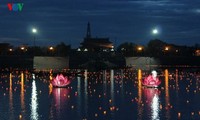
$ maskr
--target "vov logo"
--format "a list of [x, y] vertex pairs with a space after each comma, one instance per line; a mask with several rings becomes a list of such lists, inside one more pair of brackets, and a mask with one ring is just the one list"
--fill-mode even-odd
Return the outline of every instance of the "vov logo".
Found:
[[19, 11], [22, 11], [24, 4], [25, 3], [9, 3], [7, 4], [9, 11], [17, 11], [15, 12]]

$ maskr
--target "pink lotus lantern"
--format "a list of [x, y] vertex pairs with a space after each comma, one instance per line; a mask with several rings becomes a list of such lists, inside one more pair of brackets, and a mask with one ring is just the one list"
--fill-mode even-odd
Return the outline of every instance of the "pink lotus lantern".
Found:
[[158, 87], [161, 83], [161, 82], [157, 77], [157, 73], [154, 69], [152, 72], [152, 75], [150, 75], [143, 80], [142, 83], [144, 86], [151, 87]]
[[54, 88], [55, 87], [65, 87], [71, 83], [71, 81], [67, 78], [69, 77], [64, 77], [61, 73], [59, 76], [59, 74], [55, 77], [57, 78], [53, 78], [52, 82], [51, 82]]

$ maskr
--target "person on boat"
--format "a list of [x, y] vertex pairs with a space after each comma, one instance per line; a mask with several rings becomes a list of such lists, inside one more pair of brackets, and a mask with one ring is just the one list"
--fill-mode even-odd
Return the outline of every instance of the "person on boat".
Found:
[[151, 72], [152, 74], [145, 78], [143, 82], [144, 85], [149, 85], [152, 86], [150, 85], [154, 86], [155, 85], [156, 86], [160, 84], [162, 82], [158, 79], [157, 74], [157, 72], [154, 70]]

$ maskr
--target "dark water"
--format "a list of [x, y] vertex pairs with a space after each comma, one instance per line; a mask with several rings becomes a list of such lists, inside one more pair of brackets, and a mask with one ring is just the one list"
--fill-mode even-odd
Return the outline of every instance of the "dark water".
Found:
[[158, 88], [146, 88], [142, 86], [140, 80], [147, 76], [149, 71], [128, 69], [120, 70], [110, 70], [98, 72], [89, 72], [85, 71], [82, 76], [72, 76], [72, 83], [66, 88], [53, 88], [49, 81], [51, 76], [45, 75], [36, 76], [35, 80], [30, 72], [15, 72], [11, 74], [1, 74], [0, 85], [0, 120], [79, 120], [83, 120], [81, 119], [94, 120], [96, 119], [101, 120], [174, 120], [178, 119], [185, 120], [193, 119], [197, 120], [200, 119], [200, 74], [197, 69], [179, 69], [173, 68], [175, 69], [161, 69], [158, 71], [160, 80], [162, 80], [162, 85]]

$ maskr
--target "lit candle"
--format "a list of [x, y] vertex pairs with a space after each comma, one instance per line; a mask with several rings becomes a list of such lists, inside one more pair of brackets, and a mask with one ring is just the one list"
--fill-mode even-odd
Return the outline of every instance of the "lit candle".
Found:
[[179, 111], [178, 115], [179, 119], [181, 117], [181, 113]]
[[20, 113], [19, 118], [20, 119], [22, 119], [22, 115]]
[[105, 116], [107, 112], [105, 111], [103, 111], [103, 113]]

